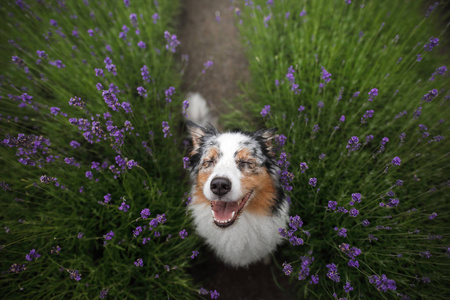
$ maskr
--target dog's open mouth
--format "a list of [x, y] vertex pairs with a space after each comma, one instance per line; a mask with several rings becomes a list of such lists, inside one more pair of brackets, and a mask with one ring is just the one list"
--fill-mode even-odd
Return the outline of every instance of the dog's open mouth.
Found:
[[221, 228], [225, 228], [232, 225], [237, 219], [241, 213], [245, 205], [252, 194], [252, 190], [246, 194], [244, 198], [238, 201], [227, 202], [218, 200], [219, 201], [212, 201], [211, 206], [213, 219], [215, 224]]

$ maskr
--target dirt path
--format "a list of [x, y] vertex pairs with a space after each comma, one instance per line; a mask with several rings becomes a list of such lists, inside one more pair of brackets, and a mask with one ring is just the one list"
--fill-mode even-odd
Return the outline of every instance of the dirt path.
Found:
[[[184, 80], [182, 87], [184, 92], [198, 92], [209, 102], [213, 114], [219, 116], [230, 112], [230, 109], [225, 100], [238, 107], [236, 100], [240, 93], [239, 82], [245, 82], [249, 80], [248, 63], [243, 48], [239, 39], [239, 32], [235, 25], [233, 3], [229, 0], [184, 0], [179, 30], [179, 39], [181, 43], [179, 53], [189, 55], [189, 63], [184, 75]], [[286, 276], [273, 265], [266, 266], [262, 263], [253, 265], [246, 269], [236, 269], [226, 266], [217, 260], [211, 252], [205, 247], [201, 250], [203, 257], [208, 257], [206, 262], [193, 268], [191, 272], [195, 280], [202, 283], [206, 289], [216, 289], [221, 295], [220, 299], [224, 300], [231, 299], [235, 300], [244, 299], [293, 299], [286, 292], [282, 292], [273, 281], [271, 270], [276, 274], [282, 286], [288, 286]], [[197, 80], [198, 76], [204, 68], [204, 63], [209, 60], [213, 61], [213, 67]]]
[[[189, 63], [184, 75], [184, 80], [182, 86], [183, 92], [198, 92], [209, 102], [212, 112], [216, 116], [230, 112], [230, 107], [226, 104], [226, 100], [235, 105], [233, 101], [240, 92], [238, 83], [249, 81], [248, 63], [243, 48], [239, 39], [239, 32], [235, 25], [233, 3], [229, 0], [182, 0], [183, 10], [179, 29], [180, 53], [189, 55]], [[205, 61], [213, 61], [214, 66], [198, 79], [204, 68]]]

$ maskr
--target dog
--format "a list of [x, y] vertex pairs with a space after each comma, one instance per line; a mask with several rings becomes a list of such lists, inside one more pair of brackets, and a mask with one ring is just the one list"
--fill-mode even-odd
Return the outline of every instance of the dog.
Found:
[[[192, 183], [191, 198], [188, 208], [191, 213], [196, 231], [206, 242], [223, 262], [234, 267], [245, 267], [269, 256], [284, 239], [278, 234], [278, 228], [285, 228], [288, 218], [288, 206], [280, 180], [280, 170], [276, 162], [273, 141], [277, 129], [269, 129], [250, 132], [240, 131], [221, 133], [211, 124], [200, 125], [192, 121], [186, 122], [192, 141], [192, 148], [189, 154], [189, 172]], [[197, 101], [204, 110], [205, 106], [199, 95]], [[190, 110], [195, 109], [196, 103]]]

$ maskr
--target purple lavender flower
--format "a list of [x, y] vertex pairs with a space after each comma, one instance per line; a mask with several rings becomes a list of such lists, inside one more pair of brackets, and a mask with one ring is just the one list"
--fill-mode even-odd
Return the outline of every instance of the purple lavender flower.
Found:
[[439, 215], [435, 212], [434, 212], [427, 218], [431, 220], [437, 217]]
[[111, 201], [112, 197], [111, 199], [111, 194], [107, 193], [109, 194], [104, 195], [104, 203], [107, 204]]
[[333, 211], [336, 210], [337, 205], [337, 201], [330, 201], [332, 200], [328, 201], [328, 207], [327, 205], [328, 209], [329, 209]]
[[348, 143], [346, 147], [348, 150], [347, 156], [348, 155], [349, 157], [351, 153], [360, 149], [361, 145], [359, 142], [359, 138], [356, 136], [352, 136], [348, 141]]
[[375, 285], [378, 291], [386, 292], [389, 290], [396, 290], [396, 283], [394, 280], [388, 279], [386, 275], [384, 274], [383, 274], [380, 276], [375, 275], [369, 276], [369, 281], [370, 283]]
[[189, 162], [189, 157], [183, 157], [183, 168], [186, 169], [189, 167], [189, 164], [190, 160]]
[[174, 95], [175, 91], [175, 87], [172, 86], [170, 87], [166, 90], [165, 89], [166, 103], [168, 103], [172, 102], [171, 96], [172, 97]]
[[91, 180], [93, 179], [93, 173], [90, 171], [86, 171], [85, 174], [86, 178], [87, 178]]
[[56, 116], [60, 113], [60, 108], [56, 107], [51, 107], [50, 109], [50, 113]]
[[142, 226], [137, 226], [139, 227], [135, 227], [137, 228], [133, 230], [133, 236], [136, 237], [140, 235], [140, 232], [141, 234], [143, 230]]
[[370, 224], [370, 222], [366, 219], [362, 221], [361, 224], [365, 227], [369, 226]]
[[311, 276], [311, 280], [308, 282], [311, 284], [318, 284], [319, 282], [319, 275], [317, 274], [318, 275], [313, 275]]
[[69, 278], [77, 281], [80, 281], [81, 279], [82, 274], [77, 270], [72, 270], [71, 269], [67, 270], [69, 273]]
[[82, 239], [84, 234], [85, 233], [79, 232], [77, 236], [78, 239]]
[[349, 214], [351, 217], [355, 217], [359, 215], [359, 211], [355, 208], [351, 208], [353, 209], [350, 209]]
[[183, 107], [182, 114], [185, 115], [183, 116], [187, 118], [188, 117], [187, 110], [189, 106], [189, 104], [188, 100], [184, 100], [183, 103]]
[[420, 117], [421, 113], [422, 107], [417, 107], [419, 108], [415, 111], [413, 115], [413, 119], [418, 119]]
[[307, 10], [303, 9], [302, 10], [299, 15], [301, 17], [305, 16], [307, 12], [305, 11]]
[[327, 83], [331, 81], [331, 78], [332, 74], [330, 73], [322, 66], [321, 69], [322, 70], [321, 73], [321, 79], [324, 80], [325, 83]]
[[335, 227], [334, 230], [338, 232], [338, 236], [345, 237], [347, 237], [347, 230], [346, 228], [342, 228], [340, 229], [337, 227]]
[[104, 74], [103, 69], [95, 68], [95, 72], [96, 76], [104, 77]]
[[[445, 75], [446, 71], [447, 71], [447, 67], [445, 66], [440, 66], [442, 67], [438, 67], [435, 71], [436, 72], [433, 72], [430, 79], [429, 80], [429, 81], [433, 81], [434, 80], [436, 75]], [[436, 90], [436, 94], [437, 96], [437, 92]]]
[[200, 251], [195, 250], [193, 251], [192, 252], [192, 256], [191, 254], [190, 258], [193, 259], [198, 256], [199, 252]]
[[94, 36], [94, 30], [90, 29], [87, 30], [87, 31], [90, 37], [91, 35], [91, 37]]
[[100, 292], [99, 298], [102, 299], [106, 298], [107, 294], [108, 296], [109, 288], [104, 288], [106, 289], [102, 289]]
[[422, 101], [431, 102], [434, 98], [438, 96], [438, 92], [437, 89], [432, 89], [434, 90], [431, 90], [426, 94], [422, 97]]
[[220, 295], [220, 293], [215, 290], [213, 291], [212, 289], [210, 292], [211, 299], [218, 299], [218, 298]]
[[179, 232], [180, 237], [181, 239], [185, 239], [188, 235], [187, 231], [184, 229], [183, 230]]
[[332, 263], [325, 266], [329, 269], [328, 270], [327, 277], [331, 279], [332, 281], [336, 282], [340, 282], [340, 278], [337, 267], [336, 266], [334, 263]]
[[358, 260], [354, 259], [350, 259], [348, 263], [348, 266], [356, 268], [360, 267], [359, 266], [359, 264]]
[[374, 97], [378, 96], [378, 90], [377, 88], [373, 88], [368, 94], [369, 96], [368, 101], [371, 101], [369, 102], [373, 101]]
[[425, 14], [425, 18], [426, 17], [428, 18], [431, 13], [439, 4], [439, 2], [435, 2], [435, 3], [429, 6]]
[[208, 61], [204, 63], [204, 69], [202, 71], [203, 74], [205, 74], [206, 70], [213, 66], [213, 61]]
[[423, 59], [423, 58], [421, 54], [418, 54], [417, 57], [416, 61], [419, 62]]
[[103, 236], [106, 241], [111, 240], [112, 240], [112, 239], [115, 235], [113, 231], [111, 231], [109, 232]]
[[142, 215], [140, 216], [144, 219], [147, 219], [150, 215], [151, 213], [149, 209], [147, 208], [146, 208], [142, 210], [140, 214]]
[[[357, 203], [361, 203], [361, 199], [362, 197], [360, 193], [354, 193], [351, 195], [352, 201], [353, 201]], [[351, 205], [353, 205], [352, 203]]]
[[304, 243], [303, 239], [295, 236], [291, 236], [289, 239], [290, 244], [292, 244], [294, 246], [303, 245]]
[[319, 130], [320, 129], [319, 124], [315, 124], [313, 127], [313, 133], [317, 133]]
[[353, 291], [354, 288], [352, 287], [349, 281], [347, 281], [343, 288], [345, 289], [343, 290], [347, 293], [350, 293], [348, 292]]
[[140, 96], [147, 97], [147, 93], [146, 95], [147, 92], [144, 87], [140, 86], [138, 87], [137, 88], [138, 93]]
[[137, 45], [138, 45], [139, 48], [144, 49], [146, 48], [146, 46], [145, 42], [141, 41], [139, 41]]
[[310, 178], [309, 181], [309, 185], [313, 187], [316, 187], [317, 182], [317, 178]]
[[131, 206], [125, 203], [127, 202], [122, 202], [120, 206], [119, 205], [118, 209], [124, 212], [127, 212], [130, 207]]
[[172, 134], [170, 132], [170, 127], [168, 123], [169, 122], [163, 121], [162, 124], [162, 128], [163, 128], [162, 130], [164, 134], [164, 138], [172, 136]]
[[401, 159], [398, 157], [394, 157], [394, 158], [391, 163], [396, 166], [400, 166], [401, 164]]
[[361, 117], [361, 123], [363, 124], [367, 123], [367, 119], [372, 118], [374, 113], [374, 110], [367, 110], [365, 114], [364, 114], [362, 119]]
[[301, 164], [300, 162], [300, 167], [301, 173], [305, 173], [305, 171], [309, 168], [307, 164], [305, 163], [307, 162], [302, 162]]
[[167, 42], [166, 49], [174, 53], [175, 53], [176, 49], [176, 47], [181, 43], [177, 40], [177, 36], [176, 35], [172, 35], [167, 31], [165, 31], [164, 34], [164, 38], [165, 38]]
[[270, 105], [265, 105], [261, 112], [259, 113], [264, 117], [266, 117], [269, 113], [270, 115], [270, 109], [271, 109]]
[[340, 119], [339, 117], [339, 122], [344, 123], [346, 118], [345, 119], [345, 115], [341, 115]]
[[156, 24], [157, 22], [160, 18], [158, 14], [156, 13], [155, 12], [152, 16], [153, 23]]
[[146, 82], [150, 82], [150, 78], [149, 71], [148, 67], [145, 64], [141, 69], [141, 73], [142, 79]]
[[291, 265], [286, 262], [285, 262], [282, 264], [283, 268], [283, 272], [286, 274], [284, 275], [290, 276], [293, 271], [293, 269]]
[[143, 260], [142, 258], [138, 258], [134, 263], [136, 267], [143, 267]]
[[29, 254], [27, 254], [25, 258], [27, 259], [25, 260], [32, 261], [33, 259], [37, 260], [40, 257], [42, 256], [40, 254], [36, 252], [36, 249], [31, 249], [33, 250], [30, 250]]
[[432, 51], [433, 48], [437, 46], [438, 46], [439, 42], [439, 38], [437, 38], [431, 37], [428, 42], [424, 46], [425, 51]]

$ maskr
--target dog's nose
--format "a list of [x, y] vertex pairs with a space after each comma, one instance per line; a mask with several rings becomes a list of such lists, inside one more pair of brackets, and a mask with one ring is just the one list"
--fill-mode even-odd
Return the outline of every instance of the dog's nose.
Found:
[[222, 196], [228, 193], [231, 189], [231, 182], [229, 179], [221, 177], [217, 177], [219, 178], [216, 178], [211, 181], [210, 188], [213, 193], [219, 196]]

